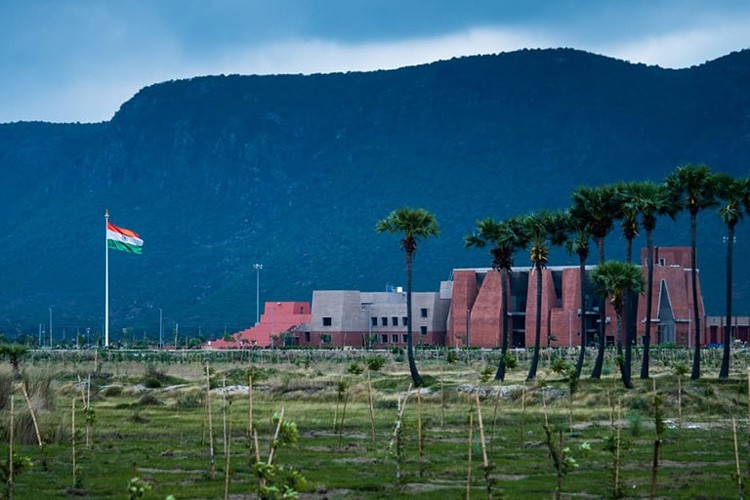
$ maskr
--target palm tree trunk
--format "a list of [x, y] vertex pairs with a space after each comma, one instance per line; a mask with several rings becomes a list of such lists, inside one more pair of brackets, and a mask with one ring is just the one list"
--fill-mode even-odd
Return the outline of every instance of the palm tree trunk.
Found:
[[[594, 368], [591, 377], [593, 379], [600, 379], [603, 367], [605, 347], [606, 346], [605, 329], [606, 313], [605, 306], [606, 302], [604, 298], [601, 298], [599, 304], [600, 307], [598, 333], [598, 350]], [[597, 237], [596, 242], [599, 253], [599, 264], [603, 264], [605, 262], [604, 241], [604, 237]]]
[[696, 224], [697, 215], [691, 212], [691, 280], [694, 318], [693, 319], [695, 327], [694, 334], [694, 355], [691, 376], [692, 381], [700, 378], [701, 372], [701, 362], [700, 353], [701, 349], [700, 342], [700, 323], [698, 298], [697, 289], [697, 253]]
[[510, 291], [509, 274], [507, 269], [502, 269], [500, 277], [501, 281], [501, 304], [502, 326], [502, 335], [501, 354], [500, 359], [495, 377], [495, 380], [504, 381], [506, 367], [505, 364], [505, 356], [507, 352], [509, 340], [508, 302], [508, 295]]
[[586, 272], [585, 268], [586, 258], [582, 256], [579, 256], [579, 276], [580, 298], [580, 331], [579, 329], [581, 346], [576, 366], [576, 378], [579, 378], [583, 366], [586, 348], [586, 319], [585, 296], [584, 286], [586, 281]]
[[652, 312], [653, 286], [653, 245], [652, 230], [647, 229], [646, 233], [647, 243], [647, 278], [646, 301], [646, 319], [644, 337], [644, 350], [640, 378], [645, 379], [649, 379], [650, 349], [650, 340]]
[[534, 349], [531, 366], [526, 380], [531, 380], [535, 379], [538, 366], [540, 346], [541, 331], [542, 287], [542, 272], [541, 268], [538, 264], [534, 267], [537, 273], [536, 280], [536, 297], [535, 340]]
[[[632, 388], [632, 384], [630, 381], [632, 373], [632, 346], [637, 336], [637, 308], [638, 294], [631, 291], [627, 291], [624, 297], [624, 309], [625, 313], [624, 324], [625, 336], [624, 334], [625, 352], [623, 370], [626, 374], [628, 381], [627, 387]], [[626, 263], [632, 264], [632, 238], [628, 238], [626, 244]]]
[[729, 372], [731, 341], [732, 301], [732, 283], [733, 253], [734, 233], [735, 226], [731, 223], [728, 227], [726, 267], [726, 316], [724, 328], [724, 340], [722, 361], [719, 378], [728, 378]]
[[412, 337], [412, 268], [413, 252], [406, 251], [406, 264], [407, 308], [407, 354], [410, 373], [415, 387], [420, 387], [424, 384], [418, 372], [415, 361]]

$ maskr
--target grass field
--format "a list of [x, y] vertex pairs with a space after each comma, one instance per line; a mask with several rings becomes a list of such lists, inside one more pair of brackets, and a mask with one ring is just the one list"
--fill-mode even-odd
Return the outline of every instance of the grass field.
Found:
[[[635, 379], [636, 389], [625, 390], [616, 375], [612, 352], [608, 354], [605, 378], [591, 381], [587, 364], [571, 403], [568, 381], [550, 370], [552, 358], [575, 356], [575, 350], [546, 352], [537, 381], [525, 382], [527, 366], [524, 354], [503, 384], [485, 379], [497, 361], [497, 352], [461, 351], [453, 363], [446, 362], [447, 351], [418, 351], [417, 362], [428, 385], [418, 393], [411, 389], [407, 366], [400, 353], [377, 353], [387, 361], [381, 370], [370, 372], [376, 437], [372, 439], [367, 370], [356, 376], [347, 372], [353, 363], [365, 368], [365, 359], [376, 353], [350, 351], [290, 351], [225, 355], [197, 352], [151, 353], [29, 352], [20, 364], [45, 447], [39, 447], [25, 398], [7, 363], [0, 370], [0, 430], [4, 437], [0, 452], [7, 479], [11, 392], [13, 396], [14, 455], [31, 459], [33, 467], [14, 476], [14, 498], [128, 498], [128, 481], [137, 477], [150, 486], [144, 498], [224, 498], [253, 498], [257, 497], [256, 451], [249, 427], [248, 374], [253, 373], [252, 416], [261, 461], [267, 461], [275, 428], [273, 417], [283, 409], [285, 422], [294, 422], [299, 434], [296, 444], [278, 446], [272, 463], [297, 469], [307, 482], [299, 490], [300, 498], [466, 498], [468, 485], [473, 498], [554, 498], [558, 479], [553, 452], [568, 448], [567, 474], [560, 474], [563, 499], [615, 497], [614, 476], [616, 472], [621, 496], [633, 498], [650, 497], [655, 434], [654, 381], [666, 425], [661, 444], [655, 495], [660, 498], [740, 498], [737, 463], [741, 479], [749, 477], [750, 443], [748, 436], [748, 360], [745, 353], [736, 353], [730, 380], [718, 381], [718, 354], [706, 351], [702, 381], [678, 380], [673, 366], [688, 362], [691, 352], [671, 349], [654, 352], [652, 380]], [[206, 363], [210, 373], [210, 406], [215, 454], [211, 461], [206, 398]], [[489, 468], [485, 469], [476, 401], [479, 405]], [[400, 432], [395, 432], [399, 406], [405, 401]], [[90, 398], [90, 413], [83, 410]], [[73, 404], [76, 431], [73, 439]], [[547, 421], [551, 439], [544, 432]]]

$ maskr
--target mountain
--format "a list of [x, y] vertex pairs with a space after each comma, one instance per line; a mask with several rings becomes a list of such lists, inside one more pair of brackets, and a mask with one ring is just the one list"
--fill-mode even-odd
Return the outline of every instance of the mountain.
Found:
[[[183, 333], [213, 335], [247, 326], [255, 322], [256, 274], [252, 264], [260, 262], [260, 300], [309, 300], [314, 289], [379, 290], [404, 283], [404, 259], [397, 236], [374, 234], [374, 223], [401, 205], [424, 207], [437, 214], [442, 237], [420, 243], [415, 259], [415, 290], [435, 290], [454, 268], [489, 265], [486, 253], [464, 248], [462, 240], [479, 218], [509, 216], [543, 208], [565, 208], [575, 187], [627, 180], [661, 180], [679, 164], [704, 163], [733, 175], [749, 175], [750, 158], [750, 51], [740, 51], [699, 66], [677, 70], [636, 64], [570, 49], [534, 50], [462, 58], [395, 70], [357, 73], [257, 76], [210, 76], [160, 83], [144, 88], [122, 106], [110, 122], [89, 124], [10, 123], [0, 125], [0, 245], [0, 331], [35, 335], [52, 310], [55, 337], [87, 328], [102, 330], [104, 302], [104, 211], [109, 208], [112, 223], [138, 232], [145, 241], [142, 257], [110, 251], [111, 331], [157, 332], [160, 307], [169, 331], [177, 321]], [[699, 218], [699, 260], [707, 309], [712, 315], [723, 312], [723, 228], [713, 211]], [[749, 264], [741, 257], [748, 228], [738, 227], [735, 311], [750, 313]], [[677, 221], [661, 220], [654, 235], [657, 245], [689, 245], [689, 221], [682, 215]], [[607, 244], [609, 257], [622, 257], [625, 244], [615, 229]], [[551, 264], [574, 263], [565, 253], [555, 252]], [[528, 261], [521, 252], [515, 264]]]

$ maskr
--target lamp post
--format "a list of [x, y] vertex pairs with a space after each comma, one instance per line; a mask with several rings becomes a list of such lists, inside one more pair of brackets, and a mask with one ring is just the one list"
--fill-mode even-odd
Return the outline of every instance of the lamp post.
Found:
[[163, 313], [162, 308], [159, 308], [159, 349], [163, 349]]
[[52, 308], [48, 306], [49, 314], [49, 337], [50, 347], [52, 347], [52, 331], [53, 333], [52, 326]]
[[256, 326], [259, 322], [259, 272], [263, 269], [263, 265], [259, 263], [254, 263], [253, 267], [256, 271]]

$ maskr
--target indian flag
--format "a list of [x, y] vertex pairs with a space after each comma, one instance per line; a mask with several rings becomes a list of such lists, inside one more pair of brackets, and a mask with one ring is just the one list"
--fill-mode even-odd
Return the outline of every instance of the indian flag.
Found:
[[110, 248], [137, 254], [142, 254], [142, 249], [143, 241], [138, 234], [128, 229], [118, 227], [108, 221], [107, 222], [107, 237], [108, 247]]

